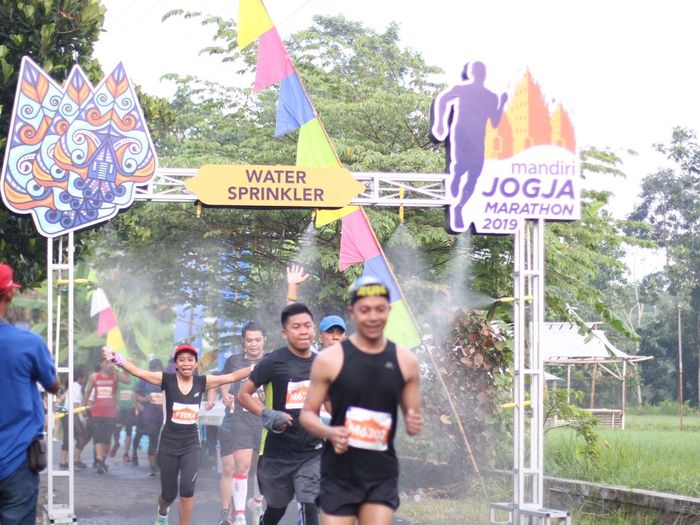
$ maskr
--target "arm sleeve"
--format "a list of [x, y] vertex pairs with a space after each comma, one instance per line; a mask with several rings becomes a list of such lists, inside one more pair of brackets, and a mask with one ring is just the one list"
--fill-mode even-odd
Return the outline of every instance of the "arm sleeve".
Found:
[[55, 383], [57, 379], [56, 370], [50, 353], [46, 345], [42, 339], [37, 336], [34, 351], [34, 363], [35, 367], [34, 374], [34, 379], [40, 383], [44, 389], [48, 391]]

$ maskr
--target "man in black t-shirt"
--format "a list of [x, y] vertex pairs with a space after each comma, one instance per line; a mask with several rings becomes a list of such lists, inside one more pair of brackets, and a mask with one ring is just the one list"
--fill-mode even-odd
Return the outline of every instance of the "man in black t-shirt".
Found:
[[[298, 418], [308, 390], [311, 365], [315, 356], [311, 351], [315, 335], [314, 321], [310, 310], [302, 303], [293, 303], [284, 308], [281, 315], [282, 333], [288, 345], [278, 349], [263, 358], [239, 392], [236, 399], [242, 407], [261, 417], [264, 428], [258, 470], [258, 479], [262, 493], [268, 504], [261, 523], [265, 525], [276, 525], [284, 515], [287, 505], [295, 498], [301, 504], [305, 525], [318, 525], [318, 512], [314, 502], [318, 494], [319, 487], [321, 440], [307, 432], [300, 424]], [[260, 386], [264, 386], [265, 404], [253, 396]]]
[[[326, 439], [321, 462], [321, 486], [318, 500], [323, 525], [352, 525], [359, 519], [360, 525], [390, 525], [399, 502], [398, 491], [398, 461], [394, 447], [398, 407], [402, 408], [407, 434], [414, 435], [421, 431], [423, 422], [420, 412], [418, 360], [411, 352], [386, 339], [383, 334], [390, 312], [389, 288], [376, 278], [367, 276], [357, 280], [351, 290], [351, 305], [348, 310], [358, 330], [346, 340], [334, 344], [320, 353], [312, 368], [309, 392], [300, 419], [305, 428], [314, 435]], [[330, 425], [323, 424], [319, 416], [320, 407], [328, 398], [332, 409]]]
[[[245, 513], [248, 484], [248, 477], [253, 457], [254, 450], [259, 450], [263, 428], [260, 417], [248, 411], [234, 399], [245, 380], [220, 387], [222, 399], [225, 406], [225, 416], [219, 431], [220, 455], [222, 462], [222, 471], [220, 479], [220, 492], [222, 507], [218, 525], [230, 525], [233, 511], [233, 525], [245, 525]], [[265, 334], [263, 328], [255, 322], [248, 322], [241, 331], [243, 353], [230, 356], [225, 363], [223, 373], [225, 374], [257, 364], [263, 357], [265, 341]], [[253, 515], [253, 520], [256, 525], [262, 508], [262, 497], [256, 490], [248, 505]], [[233, 509], [228, 508], [233, 500]]]

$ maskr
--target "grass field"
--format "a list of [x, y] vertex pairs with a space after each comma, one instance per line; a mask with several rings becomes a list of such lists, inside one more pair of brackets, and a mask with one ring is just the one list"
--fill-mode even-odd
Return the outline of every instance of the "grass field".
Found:
[[[590, 469], [579, 458], [578, 449], [582, 443], [570, 429], [554, 429], [547, 433], [545, 441], [545, 469], [547, 475], [700, 497], [700, 416], [695, 414], [684, 417], [685, 431], [679, 431], [679, 416], [655, 415], [627, 415], [625, 430], [599, 429], [601, 440], [601, 455], [596, 466]], [[427, 497], [417, 501], [409, 497], [403, 499], [397, 515], [414, 525], [488, 525], [488, 501], [505, 501], [495, 486], [489, 487], [495, 493], [485, 497], [475, 485], [462, 499], [443, 499]], [[633, 514], [621, 509], [606, 509], [593, 505], [594, 511], [588, 509], [573, 509], [573, 523], [580, 525], [663, 525], [661, 520], [641, 514]]]
[[679, 431], [679, 416], [651, 415], [629, 415], [626, 419], [626, 430], [599, 429], [602, 444], [600, 460], [593, 468], [577, 459], [581, 443], [570, 429], [555, 429], [548, 432], [545, 441], [545, 470], [547, 475], [681, 494], [700, 498], [700, 417], [696, 415], [684, 417], [685, 431]]

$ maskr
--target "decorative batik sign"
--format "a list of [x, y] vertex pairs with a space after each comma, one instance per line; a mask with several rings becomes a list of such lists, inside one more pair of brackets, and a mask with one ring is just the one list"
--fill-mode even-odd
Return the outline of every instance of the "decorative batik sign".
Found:
[[348, 205], [357, 195], [365, 190], [364, 184], [355, 180], [347, 169], [340, 167], [309, 167], [272, 165], [206, 165], [201, 167], [197, 175], [184, 183], [188, 190], [195, 194], [200, 201], [208, 205], [236, 206], [337, 208]]
[[132, 204], [135, 187], [149, 182], [157, 169], [157, 155], [133, 86], [121, 63], [94, 88], [79, 66], [73, 68], [64, 87], [58, 85], [27, 56], [22, 61], [0, 184], [4, 204], [14, 212], [32, 215], [39, 233], [47, 237], [52, 237], [107, 221]]
[[548, 106], [539, 87], [528, 70], [512, 95], [494, 93], [485, 87], [486, 67], [479, 61], [465, 66], [461, 82], [440, 92], [433, 102], [431, 113], [431, 135], [435, 141], [445, 142], [447, 155], [447, 192], [452, 201], [447, 210], [447, 230], [458, 234], [473, 226], [476, 233], [509, 234], [518, 230], [526, 219], [569, 221], [580, 218], [579, 163], [576, 148], [574, 130], [568, 114], [561, 104]]

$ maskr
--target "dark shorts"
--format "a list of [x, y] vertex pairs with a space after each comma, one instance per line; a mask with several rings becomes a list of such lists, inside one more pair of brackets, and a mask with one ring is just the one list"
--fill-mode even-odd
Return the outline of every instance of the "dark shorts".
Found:
[[319, 493], [320, 469], [320, 456], [315, 454], [301, 458], [284, 458], [261, 456], [259, 460], [257, 473], [260, 490], [268, 505], [274, 508], [284, 508], [295, 498], [298, 503], [314, 503]]
[[394, 477], [375, 480], [360, 480], [356, 479], [350, 480], [325, 476], [321, 481], [317, 505], [327, 514], [335, 516], [357, 516], [362, 505], [367, 503], [380, 504], [395, 510], [399, 507], [398, 477]]
[[134, 407], [129, 408], [119, 408], [118, 413], [116, 420], [116, 425], [122, 426], [129, 432], [136, 425], [137, 419]]
[[261, 442], [262, 432], [262, 426], [258, 424], [251, 425], [239, 420], [235, 420], [232, 422], [224, 422], [219, 430], [220, 457], [231, 455], [235, 451], [249, 449], [259, 450]]
[[92, 431], [94, 442], [97, 444], [109, 445], [111, 441], [115, 426], [115, 418], [108, 418], [92, 417]]

